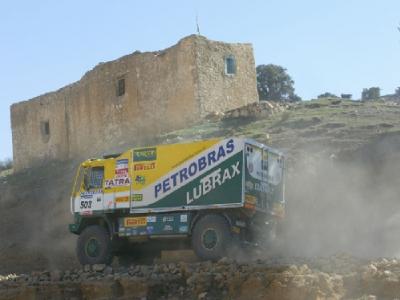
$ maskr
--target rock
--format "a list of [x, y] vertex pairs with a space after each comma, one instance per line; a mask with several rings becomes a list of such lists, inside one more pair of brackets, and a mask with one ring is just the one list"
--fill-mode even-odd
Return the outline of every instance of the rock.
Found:
[[218, 264], [230, 264], [231, 262], [231, 261], [228, 257], [225, 257], [221, 258], [218, 262]]
[[207, 293], [208, 292], [203, 292], [199, 294], [197, 298], [200, 300], [206, 299]]
[[98, 272], [102, 272], [106, 267], [106, 265], [104, 264], [95, 264], [92, 266], [92, 270]]
[[109, 275], [113, 274], [113, 268], [111, 266], [107, 266], [104, 270], [104, 272], [103, 270], [104, 275]]
[[50, 274], [50, 278], [52, 282], [57, 282], [61, 280], [62, 276], [62, 275], [61, 271], [57, 270], [53, 271]]
[[150, 275], [151, 272], [149, 267], [144, 265], [140, 267], [140, 271], [143, 277], [144, 275], [145, 277], [149, 275]]
[[91, 266], [89, 265], [84, 265], [83, 269], [85, 273], [86, 272], [90, 272], [91, 270]]
[[387, 277], [389, 277], [393, 276], [393, 273], [391, 271], [387, 270], [386, 270], [382, 273]]

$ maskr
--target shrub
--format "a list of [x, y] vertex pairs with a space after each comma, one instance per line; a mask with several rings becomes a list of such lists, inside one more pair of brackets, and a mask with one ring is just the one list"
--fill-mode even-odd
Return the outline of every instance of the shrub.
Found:
[[13, 166], [13, 162], [12, 160], [8, 158], [9, 159], [7, 159], [0, 161], [0, 171], [11, 169]]

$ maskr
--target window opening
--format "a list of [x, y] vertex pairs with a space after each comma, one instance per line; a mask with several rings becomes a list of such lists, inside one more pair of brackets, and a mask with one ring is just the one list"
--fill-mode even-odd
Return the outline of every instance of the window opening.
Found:
[[124, 78], [120, 78], [119, 80], [118, 78], [117, 87], [117, 96], [121, 96], [125, 94], [125, 80]]
[[232, 56], [227, 56], [225, 59], [225, 73], [228, 75], [234, 75], [236, 72], [236, 62], [234, 57]]
[[47, 143], [49, 141], [50, 135], [50, 128], [49, 121], [43, 121], [41, 122], [40, 123], [40, 130], [43, 142]]

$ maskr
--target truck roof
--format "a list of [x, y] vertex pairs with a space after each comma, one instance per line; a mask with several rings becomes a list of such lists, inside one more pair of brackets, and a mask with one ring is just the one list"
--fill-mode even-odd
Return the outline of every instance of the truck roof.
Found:
[[188, 141], [184, 141], [180, 143], [169, 143], [154, 145], [149, 145], [131, 148], [121, 153], [104, 154], [102, 158], [90, 158], [83, 162], [83, 166], [86, 163], [91, 163], [92, 166], [94, 161], [98, 161], [100, 162], [104, 160], [111, 159], [115, 159], [119, 157], [125, 153], [136, 149], [150, 148], [159, 146], [164, 145], [189, 144], [199, 142], [207, 141], [211, 141], [213, 140], [218, 141], [231, 138], [240, 139], [247, 143], [254, 145], [261, 148], [266, 149], [271, 152], [275, 153], [281, 156], [284, 156], [284, 153], [280, 150], [271, 147], [261, 143], [251, 138], [239, 137], [228, 137], [224, 138], [220, 137], [222, 138], [217, 138], [198, 140]]

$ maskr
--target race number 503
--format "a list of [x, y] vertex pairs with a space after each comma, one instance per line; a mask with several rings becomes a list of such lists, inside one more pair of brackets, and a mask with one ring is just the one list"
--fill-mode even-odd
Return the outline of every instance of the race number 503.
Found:
[[81, 201], [80, 204], [80, 209], [91, 209], [92, 207], [92, 200], [86, 200], [88, 201], [84, 200], [86, 201]]

